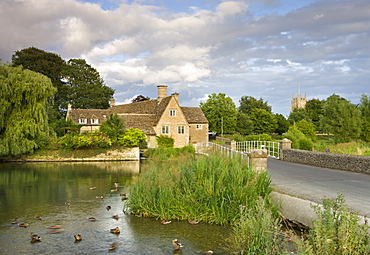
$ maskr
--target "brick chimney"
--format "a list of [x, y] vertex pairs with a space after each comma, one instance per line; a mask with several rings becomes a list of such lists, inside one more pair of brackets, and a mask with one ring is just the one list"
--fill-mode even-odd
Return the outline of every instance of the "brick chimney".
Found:
[[168, 86], [163, 85], [159, 85], [157, 86], [158, 90], [158, 99], [160, 102], [163, 98], [167, 97], [167, 88]]

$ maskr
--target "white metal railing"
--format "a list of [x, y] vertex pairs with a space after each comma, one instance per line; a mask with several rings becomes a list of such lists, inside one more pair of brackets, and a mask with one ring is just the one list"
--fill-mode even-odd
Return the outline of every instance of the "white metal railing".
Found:
[[248, 164], [249, 164], [249, 158], [247, 154], [241, 151], [234, 150], [229, 148], [222, 145], [217, 144], [210, 142], [202, 142], [194, 145], [197, 154], [198, 153], [207, 155], [210, 154], [212, 152], [217, 151], [222, 153], [226, 153], [229, 157], [239, 156], [246, 159]]
[[277, 158], [280, 158], [280, 144], [279, 142], [265, 141], [242, 141], [240, 142], [236, 142], [236, 150], [242, 152], [250, 152], [256, 149], [266, 149], [269, 156]]

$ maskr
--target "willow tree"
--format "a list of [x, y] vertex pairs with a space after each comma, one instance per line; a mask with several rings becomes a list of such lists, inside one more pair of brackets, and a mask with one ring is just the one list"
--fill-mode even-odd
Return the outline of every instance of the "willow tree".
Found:
[[42, 143], [50, 134], [48, 123], [47, 106], [56, 91], [49, 78], [41, 74], [29, 70], [25, 70], [21, 67], [13, 67], [6, 65], [0, 65], [0, 156], [19, 155], [29, 153], [40, 147]]

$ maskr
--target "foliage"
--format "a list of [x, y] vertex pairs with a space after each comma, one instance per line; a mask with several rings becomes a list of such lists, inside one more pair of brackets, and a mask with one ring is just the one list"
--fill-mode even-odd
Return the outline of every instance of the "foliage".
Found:
[[309, 236], [307, 241], [298, 241], [301, 252], [308, 255], [315, 254], [342, 254], [355, 255], [370, 254], [370, 245], [369, 226], [366, 224], [359, 224], [358, 212], [352, 210], [346, 205], [344, 195], [338, 194], [337, 198], [328, 198], [326, 197], [322, 199], [322, 206], [318, 205], [312, 206], [318, 218], [313, 221], [313, 227], [310, 231]]
[[134, 128], [130, 128], [125, 130], [124, 130], [123, 134], [121, 134], [118, 138], [118, 143], [126, 147], [137, 147], [142, 141], [146, 140], [146, 135], [139, 129]]
[[64, 95], [66, 100], [61, 103], [61, 108], [66, 110], [68, 103], [71, 103], [73, 108], [86, 109], [105, 109], [109, 108], [109, 100], [113, 97], [114, 90], [104, 84], [104, 82], [97, 70], [88, 64], [82, 59], [70, 59], [67, 63], [65, 68], [63, 71], [63, 79], [68, 89], [66, 95]]
[[306, 137], [301, 137], [303, 138], [298, 139], [299, 147], [299, 149], [303, 150], [312, 151], [314, 143], [313, 142], [310, 138]]
[[323, 131], [334, 135], [334, 140], [337, 142], [345, 142], [353, 140], [359, 137], [361, 133], [361, 112], [356, 106], [352, 104], [347, 100], [337, 95], [333, 94], [333, 95], [329, 97], [323, 107], [323, 116], [321, 119], [321, 124]]
[[161, 136], [157, 136], [156, 139], [158, 147], [171, 148], [174, 146], [174, 139], [171, 137], [164, 135], [159, 135]]
[[[311, 138], [306, 137], [297, 127], [295, 124], [291, 126], [290, 127], [287, 133], [285, 133], [284, 138], [286, 138], [292, 141], [292, 148], [297, 149], [308, 150], [312, 150], [313, 142], [307, 140]], [[311, 147], [308, 146], [312, 145], [311, 146]]]
[[307, 119], [314, 124], [315, 128], [317, 131], [321, 131], [320, 122], [320, 120], [323, 114], [323, 106], [326, 100], [312, 99], [307, 101], [305, 108]]
[[249, 168], [247, 162], [239, 157], [230, 158], [224, 154], [212, 154], [207, 157], [196, 157], [188, 154], [166, 160], [149, 160], [148, 164], [144, 166], [140, 175], [135, 177], [132, 184], [126, 210], [130, 210], [138, 216], [146, 216], [164, 219], [176, 219], [180, 220], [191, 219], [202, 220], [211, 223], [223, 224], [234, 223], [240, 219], [240, 205], [244, 205], [249, 208], [255, 205], [257, 200], [261, 199], [271, 206], [269, 195], [271, 191], [270, 185], [271, 181], [266, 171], [259, 172]]
[[240, 105], [238, 110], [243, 113], [249, 115], [252, 113], [252, 110], [257, 109], [261, 109], [265, 110], [270, 113], [271, 113], [271, 106], [268, 105], [268, 102], [264, 102], [262, 98], [258, 99], [258, 100], [253, 97], [249, 96], [242, 96], [240, 100], [239, 101]]
[[230, 241], [230, 250], [238, 254], [267, 254], [271, 255], [278, 254], [283, 254], [282, 250], [285, 248], [280, 236], [280, 219], [274, 217], [270, 210], [266, 206], [263, 200], [259, 200], [251, 207], [247, 207], [243, 205], [240, 205], [240, 218], [236, 224], [232, 226], [233, 232], [234, 234]]
[[246, 141], [272, 141], [272, 139], [270, 135], [266, 134], [261, 134], [257, 135], [250, 135], [246, 136]]
[[348, 154], [355, 155], [366, 155], [366, 151], [370, 151], [370, 144], [362, 141], [353, 141], [345, 143], [334, 143], [331, 141], [319, 140], [314, 146], [315, 150], [324, 152], [327, 148], [332, 153]]
[[191, 155], [194, 155], [195, 151], [194, 147], [190, 145], [179, 148], [161, 147], [154, 149], [148, 149], [148, 153], [144, 156], [146, 156], [153, 160], [167, 160], [173, 158], [178, 157], [185, 154], [187, 156], [191, 157]]
[[78, 135], [68, 134], [60, 138], [59, 139], [59, 144], [60, 144], [68, 148], [74, 149], [89, 148], [106, 148], [112, 146], [112, 141], [106, 136], [104, 136], [102, 132], [101, 132], [95, 131], [97, 132], [87, 132]]
[[43, 75], [29, 70], [23, 70], [22, 67], [13, 67], [6, 65], [0, 65], [0, 155], [19, 155], [33, 152], [36, 149], [44, 145], [48, 138], [53, 136], [48, 124], [48, 118], [46, 109], [50, 99], [54, 94], [56, 90], [52, 85], [50, 79]]
[[256, 133], [272, 133], [276, 130], [277, 126], [277, 122], [273, 114], [263, 109], [260, 109], [256, 108], [252, 110], [250, 115], [249, 116], [250, 119], [253, 123], [253, 131]]
[[244, 113], [239, 111], [238, 114], [237, 122], [236, 127], [237, 132], [241, 133], [242, 134], [251, 134], [253, 131], [253, 123], [250, 119], [248, 115]]
[[144, 101], [151, 99], [149, 97], [145, 97], [142, 95], [138, 95], [138, 96], [132, 99], [131, 101], [132, 103]]
[[217, 94], [214, 93], [208, 96], [207, 102], [200, 102], [200, 107], [205, 115], [209, 123], [209, 129], [212, 131], [223, 135], [223, 133], [231, 133], [235, 131], [237, 118], [238, 116], [238, 112], [234, 103], [231, 98], [222, 93]]
[[276, 120], [277, 127], [274, 132], [275, 133], [281, 134], [285, 133], [289, 129], [290, 123], [282, 114], [275, 114], [274, 116]]
[[359, 108], [361, 112], [362, 127], [361, 138], [363, 140], [366, 142], [370, 142], [370, 99], [368, 95], [364, 94], [363, 94], [360, 100], [360, 103]]
[[295, 125], [297, 128], [299, 130], [306, 136], [312, 140], [314, 143], [317, 139], [316, 138], [316, 132], [314, 124], [304, 119], [295, 123]]
[[123, 127], [124, 129], [124, 123], [122, 118], [121, 118], [116, 114], [111, 114], [106, 121], [101, 124], [99, 128], [100, 131], [102, 132], [111, 139], [114, 144], [117, 141], [119, 136], [121, 136], [124, 132]]
[[295, 124], [294, 123], [304, 119], [308, 119], [306, 114], [307, 114], [305, 109], [301, 108], [294, 108], [292, 112], [290, 114], [288, 118], [288, 120], [291, 124]]

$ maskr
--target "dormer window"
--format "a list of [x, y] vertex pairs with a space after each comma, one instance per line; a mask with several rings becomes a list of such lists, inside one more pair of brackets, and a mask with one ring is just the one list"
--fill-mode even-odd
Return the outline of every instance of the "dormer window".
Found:
[[176, 116], [176, 110], [170, 110], [170, 116], [174, 116], [172, 117]]
[[99, 124], [99, 119], [91, 119], [91, 124]]
[[87, 124], [87, 119], [83, 118], [80, 118], [79, 120], [79, 124]]

